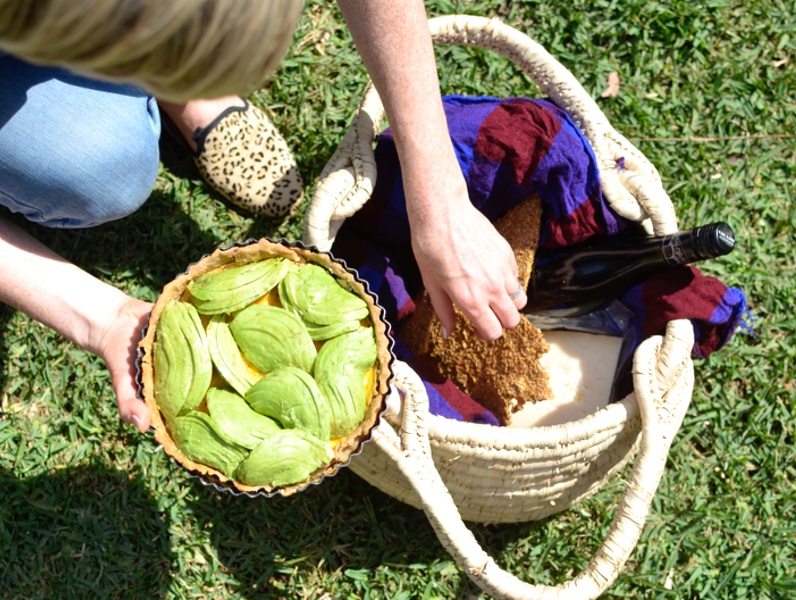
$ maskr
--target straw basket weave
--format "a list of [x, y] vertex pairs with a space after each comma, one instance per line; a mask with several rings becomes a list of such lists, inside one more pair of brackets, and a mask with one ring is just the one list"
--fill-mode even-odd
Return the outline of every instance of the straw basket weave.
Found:
[[[395, 384], [404, 394], [391, 393], [385, 418], [374, 431], [372, 440], [350, 464], [354, 472], [381, 490], [402, 501], [424, 510], [443, 544], [466, 573], [485, 591], [499, 598], [596, 598], [613, 583], [637, 542], [664, 469], [669, 449], [690, 402], [693, 385], [693, 328], [687, 320], [670, 321], [663, 336], [648, 337], [635, 352], [633, 372], [634, 391], [621, 401], [613, 403], [585, 418], [560, 425], [523, 428], [504, 428], [459, 422], [430, 414], [422, 380], [406, 363], [395, 363]], [[622, 216], [641, 223], [657, 236], [677, 231], [676, 215], [656, 170], [639, 151], [613, 129], [602, 112], [571, 74], [539, 45], [520, 32], [494, 19], [457, 15], [429, 20], [434, 43], [474, 45], [503, 54], [529, 75], [542, 91], [571, 115], [590, 142], [597, 157], [604, 192], [612, 207]], [[635, 455], [634, 465], [607, 538], [583, 571], [569, 582], [553, 587], [531, 585], [502, 570], [481, 548], [464, 522], [505, 523], [541, 519], [571, 506], [592, 494]], [[305, 217], [304, 241], [324, 250], [329, 249], [341, 224], [369, 200], [377, 177], [372, 146], [384, 116], [381, 101], [370, 84], [341, 144], [323, 172]], [[622, 171], [616, 166], [620, 157], [624, 162]]]

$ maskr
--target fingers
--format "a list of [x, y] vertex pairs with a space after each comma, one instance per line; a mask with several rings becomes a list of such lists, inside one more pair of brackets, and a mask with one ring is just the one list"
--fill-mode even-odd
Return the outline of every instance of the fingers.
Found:
[[[499, 340], [505, 329], [512, 329], [518, 325], [522, 317], [519, 311], [528, 302], [524, 287], [515, 276], [497, 291], [489, 294], [486, 287], [469, 294], [459, 293], [458, 301], [456, 305], [472, 325], [478, 337], [487, 341]], [[456, 324], [456, 315], [453, 302], [443, 288], [429, 284], [426, 288], [435, 313], [440, 320], [444, 338], [454, 331]]]
[[518, 279], [518, 268], [514, 254], [507, 246], [507, 252], [496, 265], [501, 273], [497, 275], [500, 279], [491, 284], [492, 288], [486, 287], [482, 291], [481, 302], [486, 304], [480, 312], [472, 315], [471, 320], [478, 335], [484, 340], [492, 341], [502, 337], [503, 330], [516, 328], [522, 318], [519, 311], [528, 302], [524, 287]]
[[497, 290], [495, 296], [489, 304], [492, 310], [504, 329], [511, 329], [517, 326], [521, 318], [519, 311], [527, 304], [527, 298], [524, 286], [518, 277], [518, 268], [514, 254], [510, 252], [508, 263], [505, 268], [507, 272], [504, 279], [502, 289]]
[[521, 310], [527, 303], [527, 297], [524, 285], [516, 278], [506, 287], [509, 291], [509, 298], [513, 303], [517, 310]]
[[497, 299], [490, 304], [490, 308], [503, 329], [512, 329], [517, 326], [521, 317], [519, 311], [526, 301], [524, 291], [520, 288], [515, 284], [509, 292], [504, 291], [498, 295]]
[[498, 339], [502, 336], [504, 327], [502, 323], [492, 311], [487, 311], [482, 317], [477, 320], [471, 320], [477, 335], [482, 339], [486, 341], [494, 341]]
[[502, 337], [503, 330], [516, 328], [522, 317], [519, 311], [527, 304], [527, 296], [523, 285], [514, 277], [501, 291], [497, 292], [489, 304], [488, 309], [479, 314], [474, 312], [471, 320], [477, 333], [483, 340], [492, 341]]
[[441, 323], [443, 338], [447, 338], [453, 331], [456, 325], [456, 316], [453, 303], [448, 295], [440, 288], [428, 285], [427, 290], [434, 311]]
[[145, 404], [138, 396], [138, 385], [136, 381], [136, 364], [138, 343], [140, 339], [142, 328], [148, 317], [152, 305], [136, 300], [131, 300], [122, 309], [103, 347], [105, 362], [110, 373], [120, 418], [124, 421], [132, 424], [141, 432], [147, 432], [151, 423], [149, 411]]
[[[511, 329], [517, 326], [521, 317], [516, 306], [506, 293], [496, 294], [492, 302], [484, 301], [484, 298], [472, 297], [468, 300], [462, 300], [458, 307], [473, 327], [477, 336], [486, 341], [494, 341], [501, 337], [505, 329]], [[434, 295], [429, 293], [436, 313], [446, 329], [443, 334], [452, 332], [455, 325], [455, 314], [453, 312], [450, 329], [442, 317], [434, 301]], [[452, 304], [446, 295], [447, 304], [452, 308]]]
[[117, 372], [111, 371], [111, 375], [114, 389], [117, 399], [117, 404], [120, 417], [123, 421], [133, 424], [140, 432], [146, 432], [150, 426], [150, 418], [149, 411], [146, 405], [137, 395], [137, 385], [135, 382], [135, 374], [133, 368], [128, 368], [127, 370]]

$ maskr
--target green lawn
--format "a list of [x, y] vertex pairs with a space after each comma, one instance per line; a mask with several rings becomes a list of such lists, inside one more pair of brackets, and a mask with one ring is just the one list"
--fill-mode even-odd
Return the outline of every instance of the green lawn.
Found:
[[[706, 360], [697, 360], [693, 402], [675, 441], [643, 535], [624, 570], [605, 598], [796, 598], [796, 381], [796, 295], [794, 250], [796, 158], [796, 6], [792, 0], [607, 1], [559, 3], [437, 0], [426, 3], [431, 14], [467, 13], [499, 17], [535, 38], [575, 74], [620, 132], [633, 141], [659, 169], [684, 227], [723, 218], [733, 226], [739, 241], [735, 253], [702, 269], [745, 291], [755, 318], [753, 335], [737, 335], [729, 345]], [[391, 499], [348, 471], [293, 498], [257, 499], [220, 494], [201, 485], [172, 464], [151, 438], [119, 422], [108, 376], [101, 362], [6, 306], [0, 306], [0, 549], [0, 596], [23, 599], [84, 598], [481, 598], [481, 594], [441, 547], [423, 513]], [[162, 286], [191, 262], [220, 245], [256, 236], [300, 238], [302, 212], [279, 222], [253, 219], [229, 209], [203, 184], [190, 162], [164, 143], [163, 170], [150, 200], [138, 214], [115, 224], [78, 232], [32, 231], [69, 259], [140, 298], [154, 300]], [[343, 133], [367, 78], [334, 4], [310, 0], [289, 57], [266, 89], [251, 98], [270, 113], [296, 152], [309, 195]], [[592, 498], [573, 509], [544, 521], [519, 525], [473, 526], [474, 534], [499, 564], [527, 581], [552, 584], [567, 580], [583, 568], [606, 534], [624, 480], [618, 477]], [[536, 88], [507, 61], [487, 52], [461, 48], [438, 49], [444, 92], [536, 97]], [[621, 74], [619, 95], [600, 98], [611, 70]]]

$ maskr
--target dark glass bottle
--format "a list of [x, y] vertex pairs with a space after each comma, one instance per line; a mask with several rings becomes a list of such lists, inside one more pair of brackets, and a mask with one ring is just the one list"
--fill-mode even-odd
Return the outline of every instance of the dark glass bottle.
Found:
[[575, 317], [600, 309], [635, 285], [664, 270], [728, 254], [736, 244], [733, 232], [728, 223], [718, 222], [664, 236], [633, 238], [614, 236], [591, 240], [581, 245], [555, 250], [537, 250], [533, 273], [527, 290], [528, 302], [523, 312], [529, 315], [541, 315], [561, 317]]

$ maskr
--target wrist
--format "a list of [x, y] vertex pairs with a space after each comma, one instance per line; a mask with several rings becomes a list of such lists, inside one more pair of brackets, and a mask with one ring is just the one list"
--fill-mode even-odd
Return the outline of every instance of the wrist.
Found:
[[120, 318], [125, 318], [133, 307], [141, 301], [135, 300], [123, 292], [111, 286], [107, 286], [97, 297], [80, 304], [76, 310], [77, 316], [81, 324], [71, 337], [67, 334], [73, 342], [88, 351], [104, 359], [109, 333]]
[[410, 221], [424, 219], [432, 216], [436, 219], [443, 218], [447, 215], [452, 220], [456, 220], [456, 214], [471, 206], [467, 185], [457, 159], [451, 149], [450, 156], [442, 158], [430, 154], [425, 161], [418, 162], [411, 166], [401, 166], [404, 191]]

